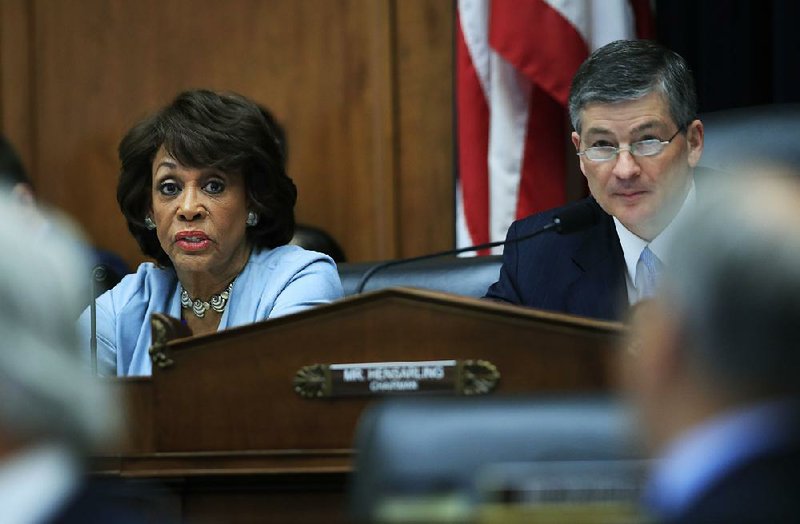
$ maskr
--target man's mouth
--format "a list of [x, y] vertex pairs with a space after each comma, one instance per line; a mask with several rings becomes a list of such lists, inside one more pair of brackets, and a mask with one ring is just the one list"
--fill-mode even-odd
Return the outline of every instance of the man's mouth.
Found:
[[624, 198], [630, 198], [637, 197], [643, 195], [648, 192], [644, 190], [635, 190], [631, 191], [629, 190], [623, 191], [615, 192], [615, 195]]

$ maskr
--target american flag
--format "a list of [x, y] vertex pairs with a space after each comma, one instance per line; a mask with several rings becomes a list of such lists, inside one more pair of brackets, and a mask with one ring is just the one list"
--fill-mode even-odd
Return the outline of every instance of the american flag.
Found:
[[566, 143], [566, 104], [572, 77], [590, 51], [618, 39], [652, 36], [654, 31], [648, 0], [459, 0], [456, 51], [458, 144], [457, 223], [457, 243], [459, 247], [503, 239], [512, 221], [530, 214], [565, 203]]

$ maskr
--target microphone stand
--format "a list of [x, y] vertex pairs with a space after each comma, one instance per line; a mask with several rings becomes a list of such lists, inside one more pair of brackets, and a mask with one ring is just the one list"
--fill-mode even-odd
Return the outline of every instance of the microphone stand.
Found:
[[[400, 264], [410, 263], [450, 255], [457, 255], [461, 253], [491, 248], [506, 244], [508, 240], [501, 240], [457, 249], [438, 252], [409, 258], [390, 260], [375, 265], [369, 268], [361, 277], [355, 289], [354, 294], [360, 294], [363, 290], [367, 282], [375, 273], [386, 268]], [[513, 240], [513, 242], [523, 241], [550, 230], [554, 229], [558, 230], [560, 223], [555, 220], [542, 228]]]
[[90, 330], [91, 328], [90, 343], [92, 371], [93, 376], [97, 376], [97, 350], [96, 327], [96, 298], [98, 291], [98, 284], [106, 280], [107, 276], [107, 270], [104, 264], [99, 264], [92, 269], [92, 276], [90, 290]]
[[491, 248], [510, 243], [517, 243], [531, 238], [548, 231], [554, 230], [560, 234], [570, 234], [591, 226], [599, 221], [603, 214], [594, 200], [584, 200], [569, 204], [558, 210], [549, 223], [539, 229], [515, 239], [498, 241], [471, 246], [403, 259], [390, 260], [374, 265], [363, 274], [356, 287], [354, 294], [361, 294], [367, 282], [374, 274], [383, 269], [400, 264], [415, 262], [448, 255], [455, 255], [465, 252]]

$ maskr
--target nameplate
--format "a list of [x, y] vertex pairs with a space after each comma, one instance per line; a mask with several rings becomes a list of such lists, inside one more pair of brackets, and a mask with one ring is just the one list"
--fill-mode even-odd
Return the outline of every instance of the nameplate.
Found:
[[336, 398], [360, 396], [369, 396], [434, 394], [476, 395], [490, 393], [495, 387], [500, 376], [495, 366], [484, 360], [435, 360], [437, 361], [360, 363], [338, 364], [315, 364], [303, 367], [296, 373], [293, 384], [296, 393], [305, 398]]

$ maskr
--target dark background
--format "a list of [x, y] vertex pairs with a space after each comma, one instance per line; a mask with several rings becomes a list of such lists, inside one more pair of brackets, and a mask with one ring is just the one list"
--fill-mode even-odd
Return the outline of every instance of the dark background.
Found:
[[682, 55], [688, 61], [695, 75], [701, 113], [722, 109], [776, 103], [800, 102], [800, 10], [800, 2], [793, 0], [655, 0], [656, 37], [658, 41]]

